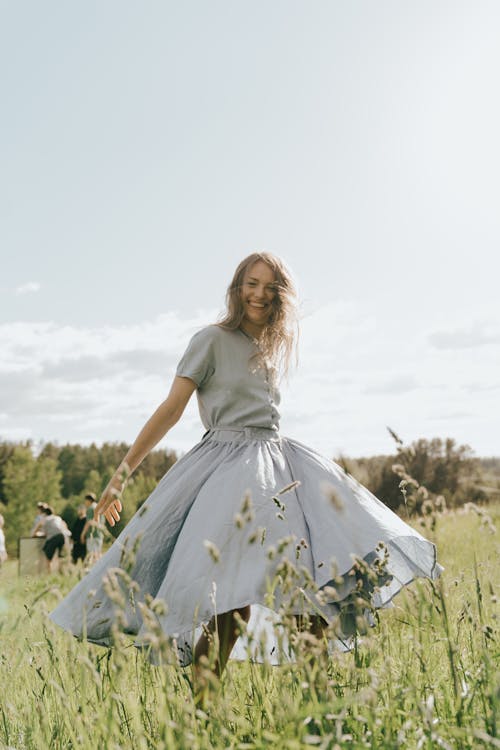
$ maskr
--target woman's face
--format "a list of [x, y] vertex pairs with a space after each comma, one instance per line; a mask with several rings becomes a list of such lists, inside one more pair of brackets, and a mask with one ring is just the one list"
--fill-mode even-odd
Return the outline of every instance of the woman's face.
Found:
[[259, 260], [246, 270], [240, 292], [244, 310], [244, 321], [257, 330], [262, 328], [266, 325], [273, 310], [273, 301], [276, 295], [275, 286], [275, 275], [273, 270], [264, 262]]

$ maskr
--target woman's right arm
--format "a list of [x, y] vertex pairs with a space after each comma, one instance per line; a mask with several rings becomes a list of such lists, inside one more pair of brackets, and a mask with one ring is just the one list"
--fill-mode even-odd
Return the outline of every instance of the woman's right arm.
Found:
[[196, 388], [196, 384], [190, 378], [176, 376], [167, 398], [163, 401], [144, 426], [105, 489], [94, 512], [94, 516], [97, 520], [103, 514], [111, 527], [119, 520], [122, 506], [119, 498], [127, 480], [142, 461], [164, 436], [179, 420], [193, 392]]

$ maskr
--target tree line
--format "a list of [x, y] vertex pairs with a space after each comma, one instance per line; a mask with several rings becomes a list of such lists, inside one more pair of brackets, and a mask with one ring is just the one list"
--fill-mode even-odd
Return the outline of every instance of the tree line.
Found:
[[[77, 508], [87, 493], [93, 492], [98, 498], [129, 448], [126, 443], [105, 443], [99, 447], [94, 444], [83, 446], [76, 444], [58, 445], [48, 442], [37, 453], [31, 441], [20, 443], [0, 442], [0, 513], [4, 516], [7, 547], [11, 556], [16, 554], [18, 537], [30, 535], [37, 511], [36, 503], [45, 502], [52, 506], [71, 528], [77, 516]], [[167, 450], [155, 450], [148, 455], [125, 489], [123, 513], [120, 522], [110, 530], [114, 536], [118, 535], [124, 526], [152, 491], [160, 479], [177, 460], [176, 452]]]
[[396, 445], [396, 454], [354, 459], [336, 458], [342, 466], [395, 512], [404, 510], [412, 514], [426, 513], [426, 505], [437, 503], [440, 508], [456, 508], [468, 503], [483, 504], [500, 498], [500, 458], [477, 458], [469, 445], [459, 445], [451, 438], [419, 439], [406, 446], [396, 433], [389, 429]]
[[[417, 514], [426, 512], [429, 503], [436, 503], [441, 507], [457, 508], [467, 502], [484, 503], [492, 499], [500, 499], [500, 458], [481, 459], [474, 456], [469, 446], [459, 445], [451, 438], [418, 439], [407, 446], [391, 431], [396, 443], [395, 454], [355, 459], [337, 456], [336, 461], [394, 511]], [[48, 502], [64, 519], [70, 528], [76, 518], [76, 510], [87, 492], [94, 492], [98, 498], [130, 446], [125, 443], [105, 443], [101, 446], [72, 444], [62, 446], [52, 443], [45, 444], [38, 452], [30, 441], [21, 443], [0, 442], [0, 512], [4, 516], [7, 546], [11, 555], [16, 555], [18, 537], [30, 535], [38, 502]], [[155, 450], [148, 455], [128, 484], [123, 497], [123, 514], [120, 522], [110, 532], [116, 536], [152, 491], [160, 479], [177, 460], [176, 452], [167, 450]]]

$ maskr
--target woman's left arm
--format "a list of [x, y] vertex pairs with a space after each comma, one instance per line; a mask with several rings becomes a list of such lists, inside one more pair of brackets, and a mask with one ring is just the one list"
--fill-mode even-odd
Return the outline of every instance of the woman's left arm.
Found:
[[160, 405], [146, 423], [139, 434], [105, 489], [94, 512], [94, 518], [98, 519], [100, 515], [104, 515], [109, 524], [113, 527], [119, 519], [122, 506], [119, 498], [127, 479], [149, 453], [171, 428], [179, 421], [190, 398], [196, 387], [196, 383], [188, 377], [175, 376], [168, 396]]

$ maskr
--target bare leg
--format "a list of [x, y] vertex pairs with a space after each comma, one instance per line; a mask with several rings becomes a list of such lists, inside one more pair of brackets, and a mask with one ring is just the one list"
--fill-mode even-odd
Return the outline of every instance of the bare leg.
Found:
[[[239, 635], [239, 628], [235, 615], [239, 615], [244, 622], [248, 622], [250, 615], [250, 605], [218, 615], [210, 621], [205, 632], [200, 637], [195, 647], [193, 663], [193, 674], [196, 695], [204, 692], [210, 680], [205, 677], [206, 670], [210, 669], [215, 677], [220, 678], [223, 672], [232, 649]], [[209, 665], [208, 658], [210, 649], [215, 633], [218, 638], [218, 653], [214, 663]]]

